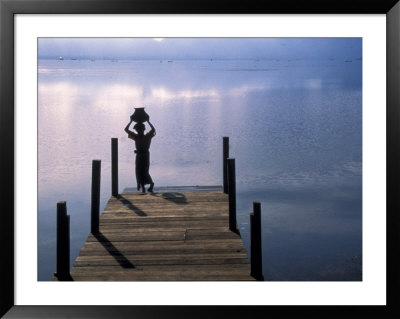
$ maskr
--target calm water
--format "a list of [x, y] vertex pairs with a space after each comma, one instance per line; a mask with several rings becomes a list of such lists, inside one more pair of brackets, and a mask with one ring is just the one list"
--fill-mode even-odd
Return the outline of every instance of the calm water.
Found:
[[230, 136], [230, 155], [236, 158], [238, 224], [246, 247], [249, 252], [249, 217], [253, 201], [260, 201], [262, 209], [263, 269], [265, 280], [280, 281], [313, 281], [362, 280], [362, 121], [361, 60], [235, 60], [169, 61], [151, 60], [141, 61], [39, 60], [39, 211], [38, 216], [39, 280], [49, 280], [56, 269], [56, 202], [65, 199], [71, 219], [71, 265], [90, 232], [90, 209], [91, 163], [93, 159], [102, 159], [101, 210], [110, 196], [110, 138], [119, 137], [119, 189], [135, 186], [133, 142], [127, 138], [124, 129], [135, 107], [145, 106], [158, 132], [151, 145], [151, 174], [157, 186], [178, 185], [222, 185], [222, 136]]

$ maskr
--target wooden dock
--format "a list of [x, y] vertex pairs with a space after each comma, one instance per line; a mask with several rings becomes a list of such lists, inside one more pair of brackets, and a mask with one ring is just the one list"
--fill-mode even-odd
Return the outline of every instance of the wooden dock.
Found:
[[99, 234], [89, 235], [70, 271], [71, 280], [80, 281], [241, 281], [255, 280], [250, 274], [251, 270], [246, 250], [239, 234], [229, 230], [229, 206], [228, 195], [221, 191], [206, 189], [199, 191], [183, 191], [176, 189], [144, 194], [125, 192], [110, 198], [99, 220]]
[[120, 194], [118, 190], [118, 138], [111, 138], [111, 196], [102, 214], [100, 214], [100, 194], [101, 160], [92, 160], [91, 225], [91, 232], [70, 270], [70, 217], [67, 213], [66, 201], [57, 202], [57, 269], [52, 280], [69, 281], [213, 281], [221, 280], [230, 281], [264, 280], [262, 272], [261, 219], [261, 207], [259, 202], [253, 202], [253, 211], [250, 215], [250, 263], [238, 230], [236, 216], [236, 187], [235, 158], [229, 158], [229, 137], [223, 137], [223, 186], [199, 186], [185, 187], [173, 186], [156, 189], [155, 193], [142, 194], [133, 189], [126, 189]]

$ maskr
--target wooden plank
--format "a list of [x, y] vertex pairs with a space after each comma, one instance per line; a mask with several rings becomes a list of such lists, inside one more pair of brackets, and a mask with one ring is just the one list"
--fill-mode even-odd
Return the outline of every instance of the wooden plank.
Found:
[[[246, 265], [233, 265], [236, 267], [226, 267], [226, 265], [218, 265], [203, 267], [199, 267], [202, 265], [186, 265], [184, 269], [180, 267], [175, 268], [169, 265], [165, 266], [157, 266], [142, 268], [138, 268], [122, 269], [118, 267], [111, 266], [99, 267], [76, 267], [71, 271], [71, 275], [73, 278], [81, 276], [96, 278], [109, 278], [106, 280], [122, 280], [126, 281], [133, 280], [153, 280], [200, 280], [208, 280], [221, 280], [221, 278], [229, 279], [227, 278], [240, 277], [244, 280], [251, 280], [251, 275], [244, 275], [248, 268]], [[220, 268], [214, 266], [224, 266]]]
[[[244, 264], [248, 265], [248, 258], [229, 258], [207, 259], [189, 259], [175, 260], [168, 258], [163, 259], [153, 260], [154, 259], [148, 260], [143, 259], [133, 260], [129, 259], [129, 262], [135, 266], [161, 265], [178, 265], [181, 267], [185, 265], [214, 265], [218, 264], [225, 265], [224, 267], [228, 264]], [[74, 267], [92, 267], [115, 266], [120, 265], [121, 260], [123, 263], [123, 260], [109, 259], [101, 258], [103, 259], [87, 260], [78, 260], [74, 262]], [[248, 267], [246, 265], [246, 270]]]
[[186, 272], [204, 271], [239, 272], [244, 270], [248, 270], [248, 264], [231, 264], [227, 265], [223, 264], [214, 264], [194, 265], [190, 264], [186, 265], [184, 269], [182, 269], [182, 265], [172, 264], [167, 265], [135, 265], [135, 268], [125, 269], [120, 266], [114, 266], [114, 265], [98, 267], [94, 266], [82, 267], [75, 267], [74, 269], [75, 273], [83, 273], [85, 272], [90, 273], [94, 273], [113, 272], [115, 273], [127, 271], [127, 272], [136, 271], [152, 271], [156, 272], [171, 271], [188, 271]]
[[[157, 227], [151, 228], [152, 227], [146, 228], [136, 228], [138, 229], [130, 228], [124, 228], [123, 231], [131, 233], [131, 232], [135, 233], [142, 232], [181, 232], [179, 231], [188, 232], [195, 232], [200, 233], [204, 232], [215, 233], [228, 233], [229, 231], [228, 227], [224, 226], [220, 226], [222, 227], [212, 227], [201, 229], [193, 229], [186, 227], [167, 228], [163, 227], [155, 228]], [[109, 229], [103, 228], [101, 232], [101, 233], [105, 234], [110, 233], [118, 233], [121, 231], [118, 229]], [[235, 236], [239, 236], [237, 234], [233, 233]]]
[[100, 243], [98, 242], [86, 242], [79, 254], [84, 255], [97, 253], [98, 254], [104, 251], [111, 253], [119, 253], [124, 255], [138, 253], [150, 253], [161, 252], [161, 254], [166, 254], [169, 252], [198, 252], [199, 254], [203, 252], [217, 252], [219, 251], [240, 252], [246, 249], [236, 241], [227, 243], [219, 243], [215, 241], [214, 242], [205, 244], [201, 242], [192, 243], [192, 242], [167, 241], [149, 242], [143, 241], [136, 244], [124, 242], [115, 242], [111, 243], [105, 242]]
[[90, 274], [76, 274], [72, 272], [71, 275], [73, 281], [88, 281], [86, 282], [94, 281], [98, 282], [99, 281], [150, 281], [154, 282], [161, 281], [214, 281], [254, 281], [255, 279], [249, 275], [245, 275], [241, 273], [212, 273], [208, 272], [204, 273], [194, 273], [170, 272], [156, 273], [152, 272], [148, 273], [140, 272], [142, 273], [119, 273], [115, 274], [113, 273], [95, 274], [91, 276]]
[[122, 203], [125, 201], [128, 201], [135, 205], [135, 203], [141, 203], [148, 202], [153, 203], [169, 202], [178, 204], [189, 203], [194, 201], [199, 202], [224, 202], [229, 197], [225, 194], [211, 193], [203, 193], [205, 194], [187, 193], [183, 195], [175, 194], [176, 195], [166, 194], [157, 194], [153, 195], [147, 194], [143, 195], [131, 194], [121, 194], [122, 198], [119, 199], [115, 198], [110, 199], [110, 202], [116, 202], [118, 201]]
[[227, 231], [220, 231], [205, 229], [188, 229], [186, 232], [185, 240], [191, 240], [212, 239], [216, 240], [229, 239], [241, 240], [240, 236], [237, 234], [233, 232]]
[[166, 231], [160, 231], [160, 227], [158, 231], [138, 232], [133, 230], [127, 231], [124, 230], [120, 231], [106, 232], [102, 232], [95, 236], [91, 234], [87, 237], [87, 242], [104, 241], [118, 242], [121, 241], [168, 241], [187, 240], [185, 241], [194, 240], [215, 240], [230, 239], [237, 240], [238, 235], [232, 232], [214, 232], [206, 230], [199, 230], [195, 232], [196, 230]]
[[193, 221], [200, 221], [204, 220], [208, 221], [212, 219], [213, 220], [227, 220], [228, 216], [220, 214], [214, 214], [216, 215], [201, 213], [195, 214], [173, 214], [153, 216], [146, 216], [146, 218], [135, 216], [129, 216], [125, 215], [121, 216], [115, 215], [103, 215], [101, 221], [102, 223], [115, 222], [115, 221], [124, 223], [132, 221], [134, 222], [138, 220], [145, 222], [169, 221], [175, 220], [180, 221], [184, 220]]
[[193, 261], [203, 261], [210, 264], [216, 263], [220, 263], [219, 259], [220, 260], [230, 259], [234, 260], [243, 259], [248, 259], [246, 252], [236, 253], [238, 252], [230, 253], [221, 253], [217, 253], [199, 254], [195, 253], [177, 254], [170, 254], [167, 256], [162, 254], [142, 255], [138, 254], [134, 255], [131, 254], [122, 256], [113, 256], [109, 254], [102, 254], [98, 256], [94, 255], [89, 255], [85, 256], [81, 255], [76, 258], [76, 261], [103, 261], [112, 260], [127, 259], [133, 261], [153, 262], [157, 262], [161, 260], [172, 260], [171, 264], [182, 262]]
[[230, 254], [206, 254], [202, 255], [194, 254], [168, 255], [170, 256], [160, 255], [153, 255], [149, 256], [143, 255], [128, 255], [123, 257], [107, 255], [97, 256], [79, 256], [74, 263], [74, 267], [99, 266], [107, 265], [108, 266], [114, 265], [115, 266], [120, 265], [120, 261], [129, 260], [134, 266], [141, 265], [143, 266], [148, 265], [201, 265], [228, 264], [248, 264], [248, 260], [247, 255], [244, 253], [237, 256]]
[[124, 256], [132, 254], [153, 255], [167, 255], [196, 253], [200, 255], [202, 254], [219, 253], [223, 254], [228, 253], [234, 254], [235, 253], [242, 253], [246, 252], [245, 247], [235, 246], [231, 246], [217, 247], [214, 245], [210, 247], [203, 247], [200, 245], [195, 246], [191, 246], [165, 245], [142, 247], [141, 246], [133, 247], [120, 248], [114, 249], [110, 247], [101, 246], [93, 247], [86, 245], [80, 250], [80, 256], [91, 255], [104, 255], [104, 251], [112, 255], [122, 255]]
[[[163, 227], [168, 228], [172, 227], [175, 228], [179, 228], [181, 227], [195, 229], [207, 229], [210, 224], [210, 222], [206, 220], [202, 221], [193, 221], [191, 222], [187, 220], [174, 221], [154, 222], [152, 223], [143, 221], [125, 222], [126, 223], [121, 222], [107, 223], [103, 223], [100, 219], [100, 230], [107, 229], [121, 229], [121, 227], [125, 227], [133, 229], [135, 228], [159, 228]], [[211, 225], [218, 227], [222, 227], [226, 225], [226, 220], [214, 220]]]
[[190, 240], [186, 241], [183, 235], [182, 240], [174, 240], [176, 241], [169, 240], [167, 241], [158, 239], [150, 242], [146, 241], [134, 242], [116, 241], [112, 242], [106, 241], [87, 241], [83, 247], [88, 247], [92, 248], [113, 246], [112, 247], [124, 249], [133, 247], [138, 248], [145, 249], [153, 247], [162, 247], [166, 246], [173, 247], [189, 247], [212, 248], [216, 249], [219, 247], [224, 248], [222, 247], [242, 248], [243, 244], [235, 238], [217, 239], [219, 240], [210, 239]]
[[103, 242], [107, 241], [114, 242], [123, 242], [146, 241], [154, 241], [159, 240], [166, 241], [170, 241], [185, 240], [185, 231], [181, 231], [175, 232], [177, 231], [139, 232], [129, 232], [121, 232], [107, 233], [101, 233], [95, 236], [91, 234], [88, 237], [87, 242], [99, 242], [103, 241]]
[[188, 217], [186, 218], [193, 217], [203, 217], [207, 218], [218, 217], [228, 217], [228, 214], [226, 212], [216, 211], [217, 212], [203, 210], [191, 211], [175, 211], [177, 210], [161, 213], [163, 212], [152, 212], [144, 213], [143, 211], [139, 212], [127, 211], [119, 210], [115, 210], [111, 213], [105, 213], [101, 215], [103, 218], [122, 217], [126, 217], [140, 219], [144, 219], [143, 217], [153, 218], [162, 217]]

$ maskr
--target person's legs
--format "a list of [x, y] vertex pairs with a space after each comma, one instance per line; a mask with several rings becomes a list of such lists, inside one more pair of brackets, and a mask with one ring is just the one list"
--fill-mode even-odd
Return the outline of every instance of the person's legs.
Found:
[[145, 176], [146, 184], [150, 184], [150, 187], [148, 189], [149, 192], [153, 192], [154, 183], [149, 173], [150, 161], [150, 154], [149, 152], [145, 155], [147, 155], [146, 162], [145, 173], [146, 171]]

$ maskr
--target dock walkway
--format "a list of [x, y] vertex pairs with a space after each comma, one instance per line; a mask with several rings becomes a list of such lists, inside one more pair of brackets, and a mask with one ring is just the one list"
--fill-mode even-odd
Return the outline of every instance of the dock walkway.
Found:
[[91, 234], [82, 248], [70, 271], [72, 280], [79, 281], [214, 281], [223, 280], [228, 281], [255, 280], [250, 274], [250, 263], [240, 235], [229, 230], [229, 210], [228, 195], [221, 191], [206, 189], [199, 191], [188, 191], [176, 189], [144, 194], [125, 192], [110, 198], [99, 220], [99, 233], [95, 235]]

